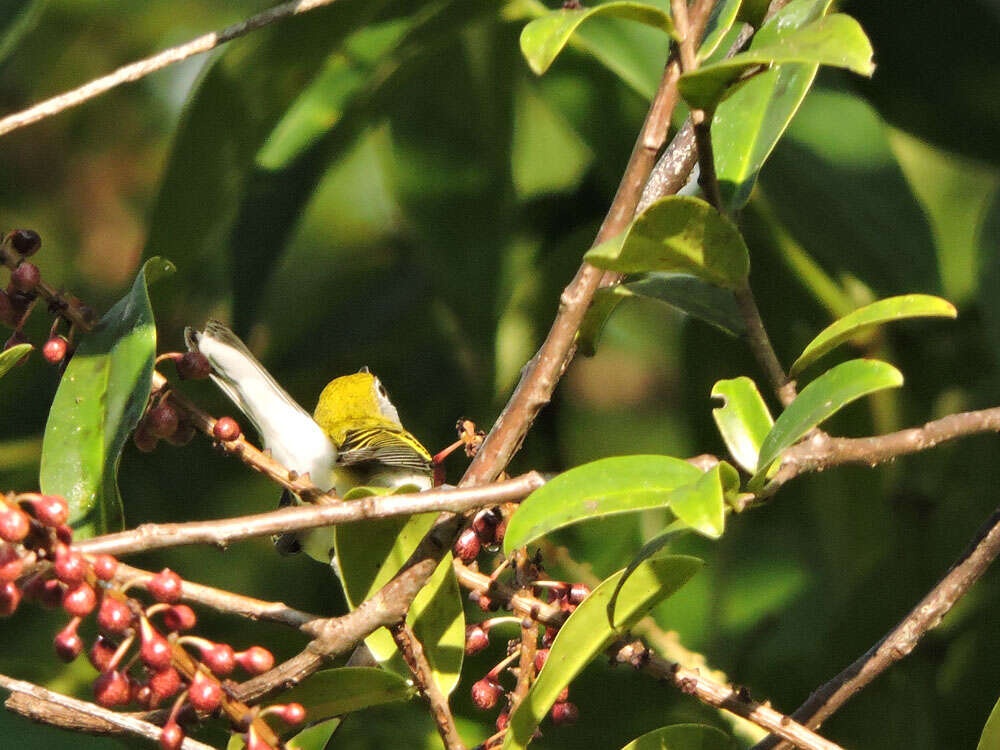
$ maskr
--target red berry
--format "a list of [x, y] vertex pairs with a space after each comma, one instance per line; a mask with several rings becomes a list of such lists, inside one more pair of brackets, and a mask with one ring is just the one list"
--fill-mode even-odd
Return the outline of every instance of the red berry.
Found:
[[41, 239], [36, 231], [28, 229], [16, 229], [11, 231], [7, 237], [10, 243], [11, 247], [23, 256], [27, 257], [32, 255], [40, 249], [41, 243]]
[[236, 662], [234, 650], [228, 645], [223, 643], [217, 643], [209, 647], [202, 649], [202, 660], [214, 674], [222, 676], [228, 675], [234, 670]]
[[193, 610], [185, 604], [177, 604], [165, 611], [163, 618], [164, 625], [170, 632], [185, 631], [192, 629], [196, 623], [196, 616]]
[[472, 687], [472, 700], [477, 707], [484, 710], [488, 710], [494, 707], [503, 693], [503, 688], [497, 683], [487, 677], [476, 682]]
[[494, 544], [501, 545], [503, 542], [507, 528], [508, 523], [508, 519], [504, 518], [498, 525], [494, 533]]
[[65, 611], [74, 616], [83, 617], [87, 615], [93, 610], [96, 605], [97, 598], [94, 590], [88, 583], [82, 582], [68, 588], [63, 595], [62, 600], [62, 606]]
[[33, 587], [32, 595], [37, 597], [42, 606], [52, 609], [57, 608], [62, 606], [63, 597], [66, 589], [57, 579], [48, 579], [40, 581], [37, 585], [37, 589]]
[[102, 599], [97, 618], [97, 624], [102, 631], [109, 634], [121, 634], [126, 632], [131, 626], [134, 616], [132, 611], [125, 603], [106, 595]]
[[42, 349], [42, 354], [46, 361], [53, 365], [57, 365], [63, 361], [66, 356], [68, 349], [68, 343], [66, 339], [60, 336], [54, 336], [45, 343]]
[[177, 410], [169, 403], [163, 402], [150, 410], [146, 417], [146, 423], [148, 432], [158, 438], [164, 438], [173, 434], [177, 429], [179, 422], [179, 416]]
[[259, 646], [252, 646], [245, 651], [236, 654], [235, 657], [238, 664], [248, 673], [254, 675], [259, 675], [271, 669], [274, 664], [274, 658], [270, 651]]
[[150, 628], [148, 638], [145, 633], [140, 651], [140, 657], [145, 665], [153, 671], [160, 671], [170, 667], [172, 659], [172, 649], [167, 640]]
[[472, 528], [475, 532], [483, 544], [492, 544], [495, 540], [497, 526], [502, 519], [502, 515], [495, 509], [486, 509], [479, 512], [475, 517], [472, 524]]
[[463, 563], [469, 563], [476, 559], [480, 552], [481, 548], [481, 543], [479, 537], [473, 529], [470, 528], [463, 531], [454, 546], [454, 553]]
[[175, 603], [181, 598], [182, 592], [182, 581], [179, 575], [165, 567], [161, 572], [153, 576], [150, 580], [147, 587], [149, 591], [156, 600], [160, 602]]
[[106, 708], [110, 708], [127, 704], [131, 698], [131, 685], [127, 677], [117, 670], [102, 672], [93, 684], [93, 693], [98, 704]]
[[12, 508], [8, 507], [0, 512], [0, 538], [5, 541], [14, 543], [22, 541], [27, 535], [30, 530], [30, 520], [27, 515], [17, 508]]
[[558, 695], [556, 699], [556, 703], [563, 703], [568, 701], [569, 695], [569, 687], [565, 686]]
[[14, 547], [10, 545], [5, 544], [0, 546], [0, 582], [4, 582], [15, 581], [21, 574], [23, 567], [23, 561]]
[[13, 581], [8, 581], [0, 584], [0, 616], [9, 616], [15, 612], [21, 599], [21, 591]]
[[475, 654], [485, 649], [489, 646], [489, 637], [486, 630], [478, 624], [474, 624], [466, 627], [465, 648], [465, 655], [471, 655]]
[[194, 437], [196, 433], [195, 427], [190, 422], [182, 421], [177, 428], [172, 434], [164, 437], [171, 445], [182, 446], [190, 442]]
[[499, 602], [495, 601], [485, 594], [479, 596], [477, 601], [478, 605], [483, 612], [489, 612], [498, 610], [500, 606]]
[[30, 501], [31, 510], [36, 519], [45, 526], [55, 528], [66, 523], [69, 516], [69, 508], [64, 498], [56, 495], [39, 495]]
[[33, 291], [40, 281], [40, 270], [33, 264], [23, 260], [11, 274], [11, 283], [17, 290], [25, 293]]
[[73, 538], [73, 529], [66, 524], [61, 524], [55, 528], [55, 533], [58, 541], [68, 546], [72, 544]]
[[181, 379], [203, 379], [207, 377], [211, 374], [211, 366], [207, 358], [199, 352], [187, 352], [177, 361], [176, 366], [178, 374]]
[[88, 657], [92, 665], [100, 672], [107, 672], [111, 667], [111, 662], [116, 652], [116, 647], [100, 635], [94, 642], [88, 654]]
[[223, 417], [218, 419], [213, 427], [213, 434], [215, 438], [227, 442], [240, 438], [241, 430], [238, 423], [232, 417]]
[[582, 583], [576, 583], [571, 586], [567, 599], [568, 598], [569, 604], [578, 605], [584, 601], [591, 591], [590, 587]]
[[105, 581], [109, 581], [113, 579], [118, 567], [118, 561], [112, 556], [104, 554], [99, 554], [94, 559], [92, 565], [95, 576], [100, 580]]
[[83, 581], [86, 576], [88, 566], [86, 562], [80, 554], [76, 552], [64, 549], [56, 553], [56, 559], [54, 567], [54, 571], [57, 577], [66, 584], [75, 584]]
[[293, 703], [286, 704], [280, 714], [281, 718], [287, 723], [293, 725], [299, 724], [306, 719], [306, 709], [299, 703]]
[[534, 663], [536, 672], [540, 672], [546, 662], [550, 652], [550, 648], [541, 648], [536, 651]]
[[188, 700], [192, 706], [199, 711], [212, 712], [217, 709], [221, 702], [222, 696], [222, 690], [220, 684], [214, 679], [198, 672], [188, 689]]
[[133, 690], [132, 701], [148, 709], [153, 707], [153, 694], [152, 690], [148, 684], [133, 684]]
[[54, 640], [54, 646], [57, 656], [63, 661], [68, 663], [73, 661], [83, 651], [83, 642], [77, 632], [78, 620], [74, 619], [61, 631], [57, 634]]
[[162, 728], [159, 739], [159, 744], [162, 750], [179, 750], [182, 746], [185, 736], [184, 732], [175, 720], [171, 720]]
[[568, 702], [556, 702], [552, 708], [551, 713], [553, 723], [557, 726], [570, 725], [576, 723], [579, 718], [579, 709], [574, 703]]
[[558, 632], [555, 628], [551, 627], [547, 627], [542, 637], [542, 643], [545, 648], [550, 648], [554, 641]]
[[148, 683], [152, 693], [151, 698], [151, 706], [155, 706], [161, 701], [172, 696], [178, 692], [181, 687], [181, 680], [179, 674], [176, 669], [171, 666], [165, 669], [155, 672], [150, 678]]
[[145, 422], [143, 420], [132, 435], [133, 442], [137, 449], [145, 453], [149, 453], [155, 450], [158, 443], [158, 438], [149, 431]]

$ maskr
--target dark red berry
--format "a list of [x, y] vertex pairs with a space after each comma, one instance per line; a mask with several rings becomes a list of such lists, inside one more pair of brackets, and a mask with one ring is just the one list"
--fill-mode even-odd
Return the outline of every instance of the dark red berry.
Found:
[[299, 703], [293, 703], [286, 704], [280, 714], [281, 718], [287, 723], [293, 725], [297, 725], [306, 719], [306, 709]]
[[31, 511], [36, 519], [45, 526], [55, 528], [66, 523], [69, 516], [68, 505], [63, 497], [55, 495], [39, 495], [30, 502]]
[[165, 567], [161, 572], [153, 576], [148, 583], [148, 590], [157, 601], [171, 603], [175, 603], [181, 598], [182, 592], [182, 581], [179, 575]]
[[41, 605], [47, 608], [54, 609], [62, 606], [63, 598], [66, 588], [56, 579], [48, 579], [40, 582], [37, 589], [32, 592], [37, 598]]
[[186, 421], [182, 421], [171, 435], [166, 436], [165, 439], [171, 444], [177, 446], [182, 446], [187, 444], [194, 438], [196, 431], [194, 425]]
[[271, 652], [259, 646], [253, 646], [244, 651], [236, 654], [235, 657], [237, 662], [243, 670], [253, 675], [258, 675], [268, 671], [274, 666], [274, 658]]
[[465, 650], [465, 655], [472, 655], [480, 652], [489, 646], [489, 637], [487, 631], [482, 628], [479, 624], [475, 624], [466, 627]]
[[146, 637], [145, 633], [140, 652], [140, 657], [145, 665], [153, 671], [160, 671], [170, 667], [172, 659], [172, 649], [168, 641], [150, 628], [151, 633]]
[[150, 704], [153, 708], [161, 701], [174, 695], [180, 690], [182, 684], [179, 674], [176, 669], [171, 666], [165, 669], [155, 672], [150, 678], [148, 684], [151, 690], [151, 697]]
[[13, 581], [8, 581], [0, 584], [0, 616], [9, 616], [15, 612], [21, 599], [21, 591]]
[[42, 354], [46, 361], [53, 365], [58, 365], [65, 359], [68, 349], [68, 343], [66, 339], [60, 336], [54, 336], [45, 343], [42, 349]]
[[106, 708], [110, 708], [127, 704], [131, 698], [131, 686], [127, 677], [117, 670], [102, 672], [95, 681], [93, 687], [93, 693], [98, 704]]
[[571, 587], [567, 598], [569, 602], [574, 605], [578, 605], [582, 603], [590, 593], [591, 591], [590, 587], [582, 583], [574, 583]]
[[209, 647], [202, 649], [202, 660], [214, 674], [221, 676], [229, 675], [234, 669], [236, 662], [234, 650], [228, 645], [223, 643], [217, 643]]
[[86, 562], [80, 554], [69, 550], [64, 549], [57, 553], [54, 567], [54, 571], [57, 577], [66, 584], [75, 584], [83, 581], [86, 576], [88, 566]]
[[40, 249], [41, 243], [41, 239], [38, 233], [33, 230], [27, 229], [15, 229], [10, 232], [8, 237], [11, 247], [23, 256], [28, 257], [34, 254]]
[[148, 684], [133, 684], [133, 688], [132, 701], [148, 709], [153, 707], [153, 694], [152, 690]]
[[102, 631], [112, 635], [125, 633], [131, 626], [133, 618], [132, 610], [123, 602], [106, 595], [102, 599], [97, 618], [97, 624]]
[[477, 601], [478, 605], [483, 612], [489, 612], [498, 610], [500, 606], [500, 603], [494, 600], [485, 594], [479, 596]]
[[158, 443], [158, 438], [149, 431], [145, 422], [141, 422], [133, 434], [132, 439], [137, 449], [145, 453], [150, 453], [155, 450]]
[[55, 637], [54, 642], [54, 646], [57, 656], [63, 661], [68, 663], [73, 661], [83, 651], [83, 642], [77, 631], [78, 620], [74, 619], [61, 631]]
[[22, 541], [27, 535], [30, 530], [30, 520], [27, 515], [18, 509], [8, 507], [0, 512], [0, 539], [9, 542], [14, 543]]
[[534, 662], [536, 672], [540, 672], [546, 662], [550, 652], [550, 648], [541, 648], [536, 651]]
[[550, 648], [554, 641], [558, 632], [555, 628], [551, 627], [547, 627], [542, 637], [542, 645], [546, 648]]
[[497, 526], [502, 519], [502, 515], [495, 509], [486, 509], [479, 512], [473, 520], [472, 527], [482, 543], [487, 545], [495, 543]]
[[102, 636], [98, 636], [88, 653], [88, 657], [92, 665], [100, 672], [107, 672], [111, 667], [111, 662], [115, 654], [116, 650], [115, 646]]
[[185, 736], [183, 731], [179, 725], [174, 720], [170, 720], [162, 729], [159, 738], [159, 744], [162, 750], [179, 750], [182, 746]]
[[198, 672], [188, 689], [188, 701], [197, 711], [214, 712], [221, 703], [222, 691], [220, 684], [214, 679]]
[[556, 726], [570, 725], [576, 723], [579, 718], [579, 710], [575, 703], [568, 702], [558, 702], [554, 704], [551, 710], [551, 714], [553, 722]]
[[23, 567], [23, 561], [14, 547], [10, 545], [5, 544], [0, 546], [0, 582], [4, 582], [15, 581], [21, 574]]
[[118, 561], [112, 556], [104, 554], [99, 554], [94, 559], [92, 565], [95, 576], [102, 581], [109, 581], [113, 579], [118, 567]]
[[163, 402], [150, 410], [146, 417], [146, 421], [147, 429], [150, 433], [158, 438], [164, 438], [173, 434], [177, 429], [179, 422], [179, 416], [177, 410], [169, 403]]
[[487, 677], [477, 681], [471, 688], [473, 702], [479, 709], [488, 710], [494, 707], [503, 693], [503, 688], [497, 683]]
[[190, 630], [196, 623], [196, 616], [193, 610], [186, 605], [181, 604], [177, 604], [166, 610], [163, 616], [163, 623], [167, 630], [172, 632], [185, 631]]
[[27, 293], [33, 291], [37, 286], [41, 278], [39, 269], [34, 264], [24, 261], [19, 264], [11, 273], [11, 284], [19, 291]]
[[207, 358], [199, 352], [187, 352], [177, 361], [176, 366], [178, 374], [181, 379], [203, 379], [207, 377], [211, 374], [211, 366]]
[[470, 528], [463, 531], [454, 546], [454, 554], [463, 562], [467, 564], [476, 559], [480, 552], [481, 548], [481, 543], [479, 537], [473, 529]]
[[222, 441], [230, 441], [235, 440], [240, 437], [241, 431], [238, 423], [232, 417], [223, 417], [218, 419], [213, 427], [213, 433], [214, 437]]
[[55, 527], [55, 532], [57, 540], [67, 546], [72, 544], [73, 538], [73, 529], [67, 524], [63, 524]]
[[68, 588], [63, 595], [62, 600], [62, 608], [72, 616], [82, 617], [86, 616], [93, 610], [96, 605], [97, 598], [94, 590], [88, 583], [82, 582]]

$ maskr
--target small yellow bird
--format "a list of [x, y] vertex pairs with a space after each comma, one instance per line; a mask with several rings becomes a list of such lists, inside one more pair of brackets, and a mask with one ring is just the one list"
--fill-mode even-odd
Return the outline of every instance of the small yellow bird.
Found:
[[[241, 340], [223, 324], [212, 319], [201, 332], [190, 327], [184, 330], [188, 349], [205, 355], [212, 367], [212, 379], [254, 425], [266, 450], [281, 464], [301, 474], [308, 473], [312, 482], [325, 491], [332, 490], [341, 497], [356, 486], [395, 488], [413, 484], [418, 490], [430, 489], [433, 479], [432, 457], [423, 445], [401, 425], [400, 418], [383, 385], [366, 367], [359, 372], [332, 380], [322, 391], [312, 418], [272, 377]], [[303, 543], [308, 554], [327, 563], [331, 559], [330, 542], [332, 532], [326, 528], [320, 536], [312, 532]], [[298, 546], [286, 536], [277, 542], [282, 552], [297, 551]], [[282, 505], [294, 502], [287, 490], [282, 499]]]

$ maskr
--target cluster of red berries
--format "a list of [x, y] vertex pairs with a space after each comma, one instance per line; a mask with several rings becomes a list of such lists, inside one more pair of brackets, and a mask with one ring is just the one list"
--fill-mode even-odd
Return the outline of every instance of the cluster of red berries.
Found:
[[507, 524], [506, 520], [498, 508], [491, 508], [479, 511], [474, 518], [472, 524], [461, 533], [453, 548], [455, 556], [467, 565], [476, 559], [484, 547], [494, 549], [502, 543]]
[[[234, 704], [221, 681], [238, 667], [250, 675], [262, 674], [274, 666], [273, 654], [258, 645], [237, 653], [231, 646], [184, 634], [198, 622], [193, 609], [181, 603], [182, 579], [168, 568], [142, 581], [155, 602], [147, 605], [125, 593], [139, 580], [117, 587], [118, 560], [108, 555], [85, 556], [72, 548], [72, 530], [67, 526], [68, 506], [62, 497], [26, 493], [2, 499], [0, 510], [0, 615], [12, 615], [22, 599], [35, 599], [45, 606], [62, 608], [72, 619], [54, 638], [54, 650], [62, 661], [71, 662], [83, 652], [85, 643], [77, 631], [84, 618], [94, 614], [99, 634], [88, 651], [89, 659], [99, 673], [93, 684], [95, 702], [107, 708], [136, 704], [148, 710], [177, 695], [160, 737], [161, 748], [172, 750], [181, 747], [185, 735], [177, 720], [185, 705], [198, 712], [210, 714]], [[289, 704], [260, 710], [246, 708], [245, 735], [247, 747], [256, 750], [272, 747], [255, 721], [266, 714], [277, 714], [292, 726], [301, 722], [306, 714], [300, 704]], [[42, 562], [50, 564], [23, 575], [26, 565]]]

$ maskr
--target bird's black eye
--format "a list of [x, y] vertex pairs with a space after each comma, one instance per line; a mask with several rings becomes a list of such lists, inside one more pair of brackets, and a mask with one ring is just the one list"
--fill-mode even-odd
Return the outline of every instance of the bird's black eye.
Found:
[[388, 398], [387, 392], [384, 386], [380, 383], [379, 382], [378, 388], [379, 394], [384, 398]]

